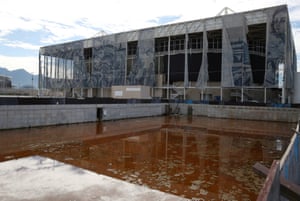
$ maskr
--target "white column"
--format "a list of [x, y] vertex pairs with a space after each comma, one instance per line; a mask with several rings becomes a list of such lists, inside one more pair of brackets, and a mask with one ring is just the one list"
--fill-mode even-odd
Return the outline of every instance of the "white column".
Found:
[[167, 99], [171, 98], [170, 97], [169, 91], [170, 79], [170, 35], [168, 38], [168, 65], [167, 63], [168, 67], [167, 65], [168, 70], [167, 79]]

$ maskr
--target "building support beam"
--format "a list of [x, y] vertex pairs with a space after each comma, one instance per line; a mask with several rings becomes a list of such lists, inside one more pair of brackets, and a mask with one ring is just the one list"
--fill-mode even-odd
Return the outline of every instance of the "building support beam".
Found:
[[168, 58], [167, 62], [168, 60], [167, 65], [168, 65], [167, 68], [168, 69], [167, 76], [167, 99], [170, 99], [170, 88], [169, 90], [170, 84], [170, 48], [171, 38], [172, 37], [168, 36]]
[[264, 88], [264, 102], [266, 105], [267, 101], [267, 90], [268, 89]]

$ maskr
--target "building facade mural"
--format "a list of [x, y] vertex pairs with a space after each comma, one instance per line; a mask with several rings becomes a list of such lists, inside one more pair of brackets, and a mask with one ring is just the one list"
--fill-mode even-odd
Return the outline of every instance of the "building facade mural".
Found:
[[[170, 87], [174, 85], [189, 88], [209, 88], [209, 82], [220, 88], [235, 88], [239, 89], [245, 87], [270, 88], [293, 88], [293, 77], [296, 70], [296, 60], [294, 43], [289, 22], [287, 6], [278, 6], [244, 13], [233, 14], [200, 20], [114, 34], [96, 37], [84, 40], [44, 47], [40, 48], [39, 77], [39, 87], [49, 89], [65, 89], [70, 90], [76, 88], [108, 88], [115, 85], [144, 85], [159, 88]], [[163, 75], [163, 84], [159, 86], [157, 78], [157, 63], [159, 63], [159, 73]], [[156, 41], [161, 43], [159, 53], [156, 47]], [[255, 22], [257, 16], [262, 17]]]

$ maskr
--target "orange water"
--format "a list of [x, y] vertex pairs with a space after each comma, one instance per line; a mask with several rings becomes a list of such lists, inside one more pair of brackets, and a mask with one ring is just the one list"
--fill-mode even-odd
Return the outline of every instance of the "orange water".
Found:
[[9, 130], [0, 132], [0, 161], [32, 155], [40, 155], [48, 157], [133, 183], [196, 200], [255, 200], [264, 180], [253, 172], [252, 166], [258, 161], [270, 167], [272, 160], [280, 158], [283, 153], [292, 134], [291, 128], [295, 125], [286, 123], [215, 119], [200, 117], [189, 118], [185, 117], [155, 117], [149, 118], [72, 125], [26, 129]]

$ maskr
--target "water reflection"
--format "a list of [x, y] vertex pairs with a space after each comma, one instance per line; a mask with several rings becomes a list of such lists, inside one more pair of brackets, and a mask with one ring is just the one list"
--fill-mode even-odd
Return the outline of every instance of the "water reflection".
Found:
[[[85, 130], [76, 134], [69, 131], [58, 139], [36, 137], [46, 143], [39, 144], [37, 140], [34, 147], [23, 146], [24, 150], [31, 151], [27, 154], [37, 154], [59, 160], [103, 174], [118, 178], [129, 182], [142, 185], [188, 198], [202, 198], [206, 200], [255, 200], [261, 187], [263, 180], [253, 172], [252, 167], [256, 162], [260, 162], [268, 166], [276, 159], [280, 157], [287, 146], [289, 133], [285, 131], [292, 125], [289, 124], [213, 119], [199, 117], [187, 118], [182, 117], [170, 118], [157, 117], [151, 118], [110, 122], [103, 122], [99, 124], [84, 124]], [[67, 126], [79, 129], [81, 125]], [[278, 139], [280, 139], [281, 149], [278, 148]], [[52, 134], [58, 136], [57, 132]]]
[[252, 165], [257, 161], [269, 164], [275, 157], [279, 157], [282, 153], [276, 149], [276, 139], [260, 139], [232, 136], [226, 136], [211, 134], [204, 131], [165, 128], [144, 134], [116, 140], [104, 143], [98, 143], [85, 145], [85, 143], [73, 143], [42, 150], [41, 155], [45, 155], [59, 160], [68, 161], [73, 164], [104, 174], [119, 178], [129, 182], [147, 186], [164, 191], [190, 198], [195, 197], [205, 197], [206, 199], [241, 200], [254, 200], [262, 184], [262, 179], [257, 176], [252, 170]]

